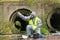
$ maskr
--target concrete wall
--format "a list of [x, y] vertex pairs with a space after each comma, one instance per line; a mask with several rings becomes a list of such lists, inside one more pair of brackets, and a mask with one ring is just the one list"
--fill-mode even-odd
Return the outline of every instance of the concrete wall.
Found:
[[3, 2], [5, 3], [1, 3], [0, 6], [0, 14], [2, 17], [0, 18], [4, 17], [3, 18], [4, 21], [9, 20], [9, 18], [14, 11], [18, 9], [25, 8], [29, 9], [33, 11], [36, 11], [37, 15], [39, 15], [39, 16], [44, 13], [44, 9], [40, 7], [42, 6], [39, 6], [42, 4], [30, 6], [30, 5], [24, 3], [16, 2]]
[[19, 0], [21, 1], [14, 2], [10, 1], [12, 2], [7, 1], [9, 2], [5, 1], [7, 2], [0, 2], [0, 11], [1, 19], [4, 20], [9, 20], [10, 15], [16, 10], [22, 8], [27, 8], [31, 10], [36, 11], [37, 15], [41, 17], [41, 16], [45, 16], [43, 17], [47, 18], [48, 13], [52, 11], [51, 10], [56, 6], [53, 6], [57, 3], [60, 3], [60, 1], [59, 0], [53, 1], [55, 0], [39, 0], [41, 1], [37, 0], [36, 3], [34, 3], [35, 2], [36, 1], [33, 2], [34, 1], [31, 0], [29, 1], [32, 1], [31, 4], [32, 2], [35, 4], [33, 6], [32, 4], [30, 5], [28, 1], [28, 0]]
[[[9, 21], [9, 19], [13, 12], [18, 9], [25, 8], [29, 9], [36, 12], [37, 13], [37, 17], [38, 15], [41, 19], [43, 16], [43, 21], [46, 21], [49, 16], [48, 15], [52, 13], [56, 7], [60, 7], [59, 4], [60, 6], [59, 2], [55, 3], [51, 1], [44, 1], [46, 2], [42, 1], [37, 3], [36, 3], [33, 5], [28, 4], [30, 3], [22, 2], [0, 2], [0, 21]], [[49, 24], [49, 21], [48, 22]]]

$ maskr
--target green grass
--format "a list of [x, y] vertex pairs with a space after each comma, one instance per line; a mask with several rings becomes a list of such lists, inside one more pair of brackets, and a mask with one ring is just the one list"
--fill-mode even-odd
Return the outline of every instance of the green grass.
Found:
[[49, 34], [50, 32], [50, 31], [47, 26], [47, 22], [45, 21], [45, 17], [44, 16], [40, 16], [42, 17], [38, 17], [42, 20], [42, 25], [41, 29], [40, 29], [42, 34]]
[[15, 27], [13, 23], [11, 22], [1, 22], [0, 27], [0, 34], [18, 34], [19, 32], [20, 31], [16, 28]]

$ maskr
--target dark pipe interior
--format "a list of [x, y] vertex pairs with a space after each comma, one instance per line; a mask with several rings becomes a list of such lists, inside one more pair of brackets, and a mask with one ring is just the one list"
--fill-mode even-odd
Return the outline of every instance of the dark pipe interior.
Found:
[[[26, 29], [27, 24], [28, 26], [28, 22], [23, 20], [18, 16], [17, 15], [14, 21], [16, 21], [14, 22], [19, 21], [21, 24], [21, 31], [27, 30]], [[15, 24], [15, 26], [18, 30], [20, 27], [19, 26]]]
[[57, 8], [51, 17], [50, 22], [50, 23], [54, 29], [58, 30], [59, 32], [60, 30], [60, 8]]
[[[26, 29], [27, 24], [28, 26], [28, 22], [23, 20], [18, 16], [16, 16], [14, 20], [14, 24], [17, 20], [18, 21], [21, 23], [21, 31], [27, 30]], [[21, 8], [23, 9], [19, 9], [13, 13], [20, 11], [18, 12], [22, 13], [25, 17], [26, 16], [30, 15], [31, 11], [29, 9]], [[20, 27], [19, 26], [15, 24], [15, 26], [18, 30]]]

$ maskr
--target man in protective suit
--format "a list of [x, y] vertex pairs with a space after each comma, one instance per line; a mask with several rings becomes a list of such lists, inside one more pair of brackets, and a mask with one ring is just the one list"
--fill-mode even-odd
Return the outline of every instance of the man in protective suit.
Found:
[[31, 16], [25, 16], [20, 13], [19, 11], [18, 13], [20, 18], [24, 20], [29, 22], [29, 23], [26, 28], [27, 34], [29, 36], [33, 35], [33, 33], [36, 33], [41, 34], [40, 29], [41, 25], [42, 27], [42, 23], [41, 19], [40, 19], [37, 17], [35, 12], [33, 12], [29, 15]]

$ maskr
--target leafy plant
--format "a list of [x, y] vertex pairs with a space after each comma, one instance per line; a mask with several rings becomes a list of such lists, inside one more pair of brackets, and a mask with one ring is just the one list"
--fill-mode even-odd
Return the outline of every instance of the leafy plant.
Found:
[[42, 25], [41, 29], [40, 29], [42, 34], [49, 34], [50, 33], [47, 27], [47, 24], [45, 20], [44, 16], [41, 16], [40, 18], [42, 21]]
[[41, 28], [41, 33], [47, 35], [45, 34], [49, 34], [49, 31], [45, 28]]

